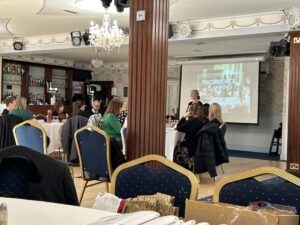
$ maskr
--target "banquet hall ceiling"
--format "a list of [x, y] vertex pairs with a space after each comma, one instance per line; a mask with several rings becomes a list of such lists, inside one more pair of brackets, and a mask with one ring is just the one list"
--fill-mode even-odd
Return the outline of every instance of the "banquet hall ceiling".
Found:
[[[104, 12], [100, 0], [0, 0], [0, 40], [12, 38], [12, 36], [25, 37], [51, 35], [67, 33], [78, 30], [83, 31], [89, 27], [90, 20], [100, 21]], [[179, 22], [231, 17], [261, 13], [274, 12], [278, 12], [291, 7], [300, 7], [300, 0], [252, 0], [247, 2], [239, 0], [212, 0], [208, 1], [192, 0], [170, 0], [170, 22], [175, 23]], [[248, 37], [216, 39], [212, 38], [201, 41], [194, 39], [170, 43], [169, 48], [169, 54], [170, 58], [217, 55], [224, 54], [233, 54], [246, 53], [265, 52], [269, 45], [270, 41], [278, 40], [283, 37], [282, 33], [272, 33], [263, 35], [259, 34]], [[91, 47], [88, 48], [74, 48], [74, 49], [37, 52], [36, 55], [47, 55], [51, 57], [65, 58], [81, 62], [87, 62], [96, 55]], [[127, 61], [128, 47], [126, 45], [120, 49], [120, 53], [112, 54], [100, 53], [101, 57], [106, 61]], [[115, 12], [112, 16], [118, 20], [119, 25], [128, 27], [129, 19], [129, 11], [128, 9], [123, 13], [119, 14]], [[113, 3], [109, 11], [115, 11]], [[29, 54], [25, 52], [21, 54]]]

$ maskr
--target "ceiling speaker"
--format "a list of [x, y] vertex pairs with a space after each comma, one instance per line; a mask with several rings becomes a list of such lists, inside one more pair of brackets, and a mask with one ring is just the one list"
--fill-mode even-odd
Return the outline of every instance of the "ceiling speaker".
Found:
[[23, 38], [19, 37], [13, 37], [13, 49], [17, 51], [21, 51], [23, 48]]
[[80, 46], [81, 44], [82, 39], [81, 34], [81, 32], [79, 31], [74, 31], [70, 33], [71, 35], [72, 44], [75, 46]]

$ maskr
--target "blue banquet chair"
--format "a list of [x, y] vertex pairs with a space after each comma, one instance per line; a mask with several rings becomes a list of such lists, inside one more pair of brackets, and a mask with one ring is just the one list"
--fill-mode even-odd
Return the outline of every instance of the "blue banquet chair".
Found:
[[[148, 155], [123, 164], [121, 165], [114, 171], [111, 182], [111, 193], [119, 197], [124, 199], [138, 196], [139, 195], [153, 195], [159, 192], [165, 194], [175, 197], [174, 207], [179, 207], [179, 216], [184, 216], [185, 204], [186, 199], [196, 200], [198, 192], [198, 182], [196, 177], [192, 172], [161, 156], [157, 155]], [[156, 168], [152, 168], [145, 164], [152, 161], [161, 164], [163, 167]]]
[[47, 154], [47, 137], [46, 133], [44, 129], [38, 122], [30, 120], [27, 120], [17, 125], [13, 128], [14, 140], [15, 138], [16, 145], [21, 145], [27, 147], [43, 154]]
[[250, 202], [264, 201], [275, 204], [286, 205], [296, 207], [298, 215], [300, 212], [300, 179], [293, 175], [280, 169], [272, 167], [261, 167], [249, 170], [233, 175], [227, 177], [218, 182], [214, 190], [213, 199], [214, 202], [220, 202], [244, 206], [248, 206]]
[[[82, 174], [82, 179], [85, 181], [80, 196], [79, 202], [81, 203], [86, 188], [99, 183], [106, 182], [108, 183], [110, 180], [112, 171], [110, 153], [110, 139], [108, 135], [102, 130], [92, 125], [88, 125], [83, 127], [75, 132], [75, 142], [79, 159], [80, 166]], [[93, 180], [101, 181], [87, 186], [88, 182]]]

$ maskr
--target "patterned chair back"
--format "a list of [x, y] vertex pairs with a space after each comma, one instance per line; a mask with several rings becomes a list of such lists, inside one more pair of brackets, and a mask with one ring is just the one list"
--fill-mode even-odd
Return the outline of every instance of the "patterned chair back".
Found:
[[35, 199], [29, 196], [33, 195], [29, 193], [29, 182], [34, 181], [32, 182], [37, 182], [41, 179], [37, 167], [28, 159], [23, 157], [17, 156], [12, 157], [8, 157], [0, 159], [0, 197], [13, 197], [29, 199]]
[[16, 125], [13, 129], [14, 136], [16, 144], [17, 145], [21, 145], [32, 149], [43, 154], [47, 154], [47, 136], [45, 131], [43, 127], [39, 125], [39, 123], [35, 121], [28, 120]]
[[108, 178], [110, 181], [112, 168], [111, 169], [110, 150], [110, 139], [108, 135], [102, 130], [92, 125], [88, 125], [83, 127], [75, 132], [75, 141], [79, 158], [80, 166], [81, 166], [82, 176], [84, 180], [98, 179], [99, 177], [104, 178]]
[[[126, 198], [135, 197], [139, 195], [152, 195], [160, 192], [175, 197], [175, 201], [174, 206], [179, 207], [179, 216], [183, 216], [185, 208], [185, 199], [197, 200], [198, 183], [197, 179], [193, 173], [174, 163], [161, 156], [155, 155], [149, 155], [123, 164], [117, 168], [113, 174], [112, 179], [111, 192], [117, 196], [124, 199]], [[151, 161], [159, 162], [164, 167], [156, 168], [150, 168], [144, 164]]]
[[214, 191], [213, 200], [215, 202], [220, 202], [244, 206], [248, 206], [250, 202], [264, 201], [276, 204], [294, 206], [297, 210], [298, 215], [300, 212], [300, 179], [297, 177], [277, 168], [269, 167], [261, 167], [258, 168], [239, 173], [222, 179], [216, 186]]
[[127, 146], [127, 127], [123, 127], [121, 130], [122, 147], [122, 151], [125, 156], [126, 156]]

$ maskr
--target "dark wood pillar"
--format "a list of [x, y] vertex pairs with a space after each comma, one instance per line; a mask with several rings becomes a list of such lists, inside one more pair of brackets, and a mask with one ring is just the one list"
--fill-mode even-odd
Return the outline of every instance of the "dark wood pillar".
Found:
[[[127, 141], [128, 147], [127, 154], [127, 158], [131, 160], [145, 155], [152, 154], [164, 155], [165, 143], [165, 124], [166, 102], [167, 76], [168, 52], [168, 29], [169, 5], [168, 0], [130, 0], [130, 26], [129, 49], [129, 93], [128, 100], [129, 104], [128, 111], [128, 134]], [[146, 10], [146, 21], [136, 21], [136, 13], [141, 10]]]
[[300, 172], [299, 168], [300, 162], [300, 99], [299, 101], [300, 93], [300, 31], [296, 32], [290, 32], [291, 37], [290, 42], [290, 65], [289, 88], [289, 97], [288, 120], [288, 129], [287, 162], [287, 170], [295, 175], [300, 176]]

